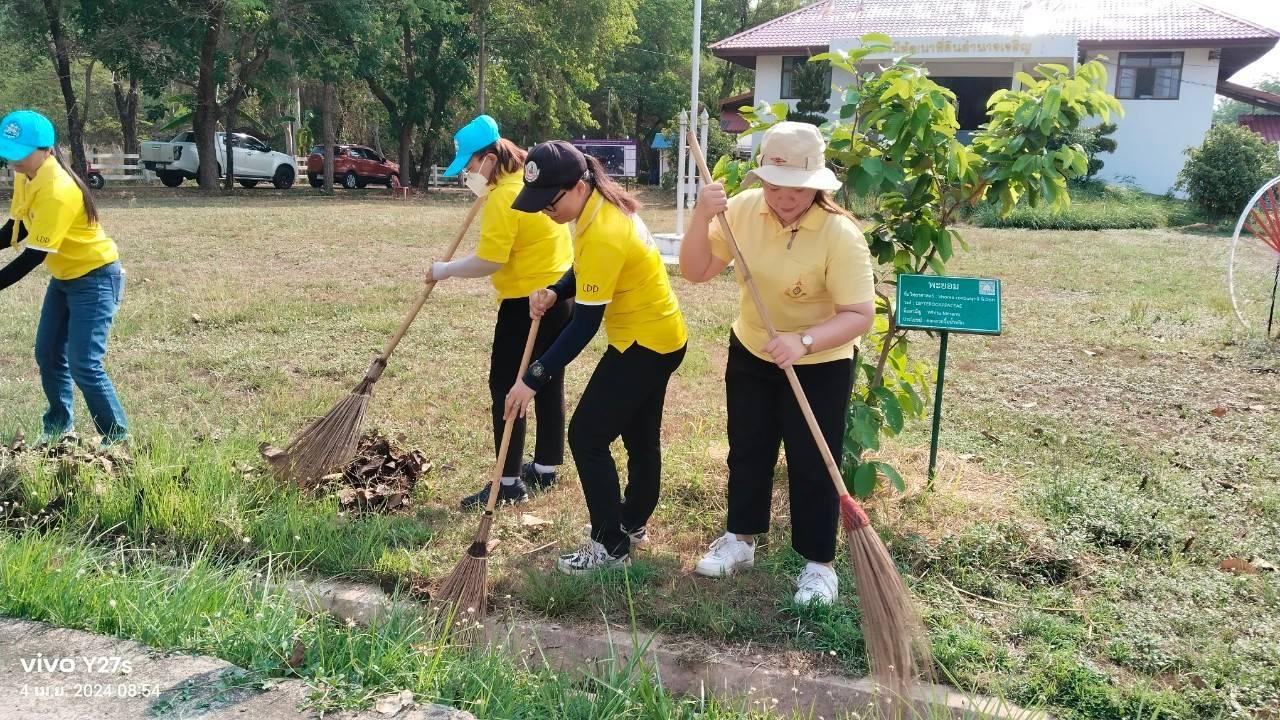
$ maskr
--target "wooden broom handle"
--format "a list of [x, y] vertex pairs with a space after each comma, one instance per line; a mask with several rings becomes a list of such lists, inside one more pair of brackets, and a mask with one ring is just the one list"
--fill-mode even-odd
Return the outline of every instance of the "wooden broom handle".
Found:
[[[499, 486], [508, 453], [510, 440], [516, 419], [514, 416], [505, 422], [496, 462], [492, 473], [489, 496], [486, 508], [486, 514], [492, 514], [496, 507]], [[541, 319], [537, 318], [532, 320], [530, 328], [515, 381], [522, 379], [530, 363], [533, 350]]]
[[[437, 283], [433, 281], [425, 284], [416, 297], [414, 303], [394, 335], [388, 341], [378, 359], [385, 364], [404, 336], [429, 297]], [[484, 206], [487, 196], [477, 197], [470, 207], [457, 233], [445, 252], [442, 262], [450, 261], [480, 210]], [[485, 157], [480, 170], [480, 174], [487, 174], [494, 164], [493, 155]]]
[[[849, 494], [835, 460], [832, 455], [793, 367], [784, 368], [785, 375], [838, 493], [842, 496]], [[718, 213], [716, 218], [724, 235], [727, 240], [737, 268], [752, 297], [758, 313], [770, 338], [775, 339], [778, 334], [769, 316], [764, 302], [724, 213]], [[708, 184], [714, 182], [695, 134], [689, 131], [688, 140], [690, 150], [696, 162], [703, 182]]]

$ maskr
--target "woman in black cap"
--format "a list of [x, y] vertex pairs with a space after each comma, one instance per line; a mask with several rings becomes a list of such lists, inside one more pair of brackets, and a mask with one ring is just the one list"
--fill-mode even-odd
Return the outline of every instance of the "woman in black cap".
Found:
[[[646, 525], [658, 502], [661, 466], [660, 432], [667, 383], [684, 358], [687, 333], [666, 269], [645, 225], [635, 213], [641, 204], [609, 178], [599, 161], [580, 152], [569, 143], [557, 141], [538, 145], [529, 152], [524, 171], [524, 187], [513, 203], [515, 209], [530, 213], [542, 212], [558, 223], [576, 222], [573, 266], [557, 283], [530, 296], [531, 316], [539, 317], [559, 302], [575, 298], [574, 318], [549, 349], [533, 362], [523, 378], [512, 387], [506, 402], [507, 417], [522, 416], [531, 398], [549, 379], [558, 378], [604, 323], [609, 345], [582, 395], [569, 425], [568, 437], [591, 517], [591, 536], [581, 549], [560, 557], [557, 569], [575, 575], [627, 563], [632, 543], [644, 541]], [[621, 435], [628, 454], [628, 484], [623, 495], [609, 445]]]

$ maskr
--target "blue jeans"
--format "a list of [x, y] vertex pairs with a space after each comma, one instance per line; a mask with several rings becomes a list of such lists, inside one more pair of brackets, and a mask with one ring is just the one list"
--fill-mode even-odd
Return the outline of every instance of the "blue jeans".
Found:
[[126, 277], [117, 261], [75, 279], [65, 280], [52, 279], [47, 289], [36, 337], [35, 356], [49, 408], [43, 419], [43, 432], [55, 437], [73, 429], [73, 381], [80, 388], [98, 432], [109, 443], [121, 441], [127, 434], [127, 421], [113, 386], [103, 367], [103, 362], [110, 328], [121, 301]]

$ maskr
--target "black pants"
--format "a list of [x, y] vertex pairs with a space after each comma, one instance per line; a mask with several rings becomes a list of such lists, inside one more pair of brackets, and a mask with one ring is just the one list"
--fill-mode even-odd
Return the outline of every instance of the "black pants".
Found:
[[[761, 534], [769, 530], [773, 481], [781, 441], [786, 443], [793, 548], [810, 562], [830, 562], [834, 559], [839, 509], [837, 492], [782, 369], [749, 353], [736, 336], [731, 335], [726, 375], [729, 452], [728, 505], [727, 531], [739, 534]], [[818, 364], [793, 366], [833, 457], [841, 458], [843, 436], [852, 387], [852, 360], [839, 360]]]
[[[666, 389], [670, 378], [684, 359], [685, 347], [664, 355], [634, 344], [623, 353], [609, 346], [594, 372], [579, 402], [569, 426], [569, 442], [584, 492], [592, 525], [592, 538], [617, 556], [630, 551], [630, 539], [620, 528], [637, 529], [645, 526], [657, 505], [660, 487], [661, 459], [660, 437]], [[623, 497], [618, 473], [609, 445], [621, 435], [627, 453], [628, 481]]]
[[[503, 300], [499, 306], [491, 354], [489, 385], [491, 393], [495, 456], [498, 452], [505, 424], [504, 413], [506, 396], [516, 381], [522, 355], [531, 324], [528, 298]], [[533, 402], [537, 419], [537, 430], [534, 461], [544, 465], [558, 465], [563, 462], [565, 438], [565, 410], [563, 377], [558, 377], [548, 382], [537, 394]], [[532, 360], [547, 350], [568, 323], [572, 313], [572, 300], [557, 304], [543, 316], [535, 343]], [[515, 422], [503, 473], [504, 477], [517, 477], [523, 459], [526, 421], [522, 417]]]

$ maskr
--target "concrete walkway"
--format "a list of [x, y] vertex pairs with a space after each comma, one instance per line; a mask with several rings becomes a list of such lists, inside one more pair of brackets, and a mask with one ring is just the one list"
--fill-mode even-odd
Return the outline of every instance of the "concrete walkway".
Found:
[[[220, 659], [203, 656], [163, 654], [139, 643], [23, 620], [0, 618], [0, 718], [7, 720], [139, 720], [159, 717], [176, 720], [309, 720], [320, 717], [318, 713], [299, 709], [307, 694], [306, 684], [298, 680], [283, 680], [266, 691], [234, 686], [238, 668]], [[439, 706], [408, 706], [393, 714], [376, 712], [325, 714], [326, 719], [355, 720], [476, 720], [470, 713]]]

